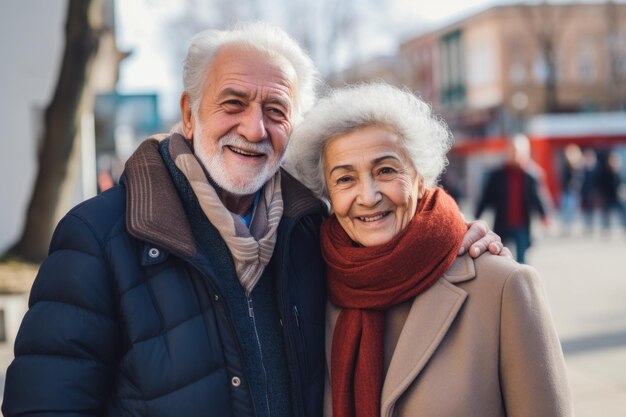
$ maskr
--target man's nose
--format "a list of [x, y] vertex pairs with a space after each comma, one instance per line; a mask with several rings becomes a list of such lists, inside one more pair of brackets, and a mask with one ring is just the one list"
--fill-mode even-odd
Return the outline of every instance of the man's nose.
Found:
[[251, 142], [258, 142], [266, 139], [267, 133], [264, 124], [263, 110], [252, 105], [243, 113], [238, 126], [237, 132]]

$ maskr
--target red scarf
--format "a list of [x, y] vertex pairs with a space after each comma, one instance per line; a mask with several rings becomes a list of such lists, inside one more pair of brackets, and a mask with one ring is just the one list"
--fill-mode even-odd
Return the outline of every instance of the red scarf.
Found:
[[335, 216], [330, 217], [322, 224], [321, 235], [322, 252], [327, 265], [327, 275], [330, 300], [342, 309], [337, 321], [333, 336], [331, 356], [331, 382], [333, 415], [340, 417], [378, 417], [380, 412], [380, 399], [383, 381], [384, 331], [385, 310], [411, 299], [430, 288], [450, 266], [455, 259], [464, 234], [467, 228], [453, 199], [440, 188], [428, 191], [420, 200], [415, 215], [406, 228], [386, 244], [372, 247], [357, 247], [344, 231]]

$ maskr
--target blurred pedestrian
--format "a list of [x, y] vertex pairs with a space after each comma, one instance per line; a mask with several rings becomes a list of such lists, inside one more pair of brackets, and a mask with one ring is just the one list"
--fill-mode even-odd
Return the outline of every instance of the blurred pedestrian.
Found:
[[573, 143], [566, 146], [563, 153], [564, 159], [564, 163], [561, 178], [561, 191], [560, 208], [562, 225], [564, 234], [568, 234], [580, 207], [581, 193], [584, 176], [584, 167], [582, 151], [578, 145]]
[[597, 190], [597, 154], [593, 148], [588, 148], [583, 151], [583, 180], [581, 190], [581, 209], [583, 216], [585, 230], [588, 234], [593, 231], [593, 222], [595, 211], [598, 205]]
[[537, 212], [541, 217], [545, 225], [548, 221], [549, 203], [541, 190], [543, 179], [535, 162], [531, 160], [529, 139], [524, 135], [518, 134], [508, 143], [507, 158], [504, 164], [490, 173], [475, 212], [475, 217], [479, 218], [487, 208], [492, 208], [495, 212], [494, 231], [501, 236], [503, 242], [514, 241], [516, 248], [516, 258], [518, 262], [525, 263], [525, 254], [531, 243], [530, 225], [532, 213]]
[[620, 197], [620, 191], [624, 186], [620, 173], [622, 161], [620, 155], [614, 151], [611, 151], [603, 156], [600, 162], [597, 180], [598, 193], [600, 198], [601, 208], [602, 227], [604, 231], [610, 231], [611, 216], [613, 212], [617, 213], [621, 226], [626, 228], [626, 210], [623, 202]]

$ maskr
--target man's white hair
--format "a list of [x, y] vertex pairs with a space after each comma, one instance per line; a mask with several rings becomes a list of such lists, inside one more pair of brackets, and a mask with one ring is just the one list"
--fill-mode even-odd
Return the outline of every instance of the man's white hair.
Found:
[[283, 30], [266, 22], [253, 22], [251, 23], [239, 23], [229, 30], [206, 30], [195, 35], [189, 45], [183, 68], [183, 81], [184, 91], [189, 95], [193, 113], [197, 114], [204, 88], [207, 72], [217, 52], [223, 47], [229, 45], [243, 46], [267, 53], [272, 56], [278, 55], [286, 59], [295, 69], [297, 79], [296, 92], [292, 121], [294, 125], [301, 121], [302, 115], [312, 107], [315, 102], [319, 78], [317, 71], [312, 61], [305, 51]]
[[[324, 162], [323, 157], [325, 146], [331, 139], [362, 127], [377, 126], [388, 128], [399, 136], [400, 142], [413, 166], [426, 187], [433, 187], [449, 161], [446, 156], [453, 143], [453, 137], [446, 124], [441, 118], [434, 116], [429, 105], [406, 89], [401, 89], [383, 83], [359, 84], [335, 90], [318, 102], [292, 134], [283, 166], [320, 198], [329, 201], [323, 171]], [[359, 153], [358, 144], [354, 144], [354, 152]]]

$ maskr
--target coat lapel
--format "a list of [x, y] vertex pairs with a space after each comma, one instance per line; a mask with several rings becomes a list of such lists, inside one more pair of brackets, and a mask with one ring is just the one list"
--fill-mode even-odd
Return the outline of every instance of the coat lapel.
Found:
[[475, 271], [473, 261], [468, 255], [457, 259], [440, 280], [429, 290], [415, 298], [393, 354], [384, 382], [381, 401], [381, 416], [386, 417], [392, 415], [395, 404], [400, 397], [422, 371], [440, 344], [460, 310], [467, 296], [466, 291], [452, 284], [472, 279], [475, 275]]

